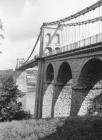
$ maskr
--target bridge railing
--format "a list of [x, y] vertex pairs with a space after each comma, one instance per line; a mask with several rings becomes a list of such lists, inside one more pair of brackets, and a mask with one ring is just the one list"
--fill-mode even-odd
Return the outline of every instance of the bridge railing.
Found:
[[81, 48], [87, 46], [101, 42], [102, 42], [102, 33], [98, 34], [97, 34], [93, 36], [87, 38], [79, 41], [77, 42], [75, 42], [73, 43], [62, 47], [57, 50], [53, 50], [52, 52], [46, 53], [42, 56], [45, 56], [43, 57], [56, 54], [61, 53], [68, 51], [78, 49], [76, 48]]

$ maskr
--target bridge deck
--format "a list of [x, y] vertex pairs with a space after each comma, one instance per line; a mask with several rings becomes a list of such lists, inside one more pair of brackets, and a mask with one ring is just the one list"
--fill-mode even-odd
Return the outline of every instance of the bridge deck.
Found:
[[75, 42], [71, 44], [64, 46], [63, 46], [57, 50], [51, 51], [53, 52], [46, 53], [42, 56], [44, 57], [57, 54], [60, 53], [62, 53], [68, 51], [75, 50], [76, 49], [85, 47], [91, 45], [102, 42], [102, 33], [95, 35], [87, 38], [79, 41], [77, 42]]
[[[88, 46], [88, 48], [92, 46], [92, 45], [96, 45], [95, 46], [99, 43], [102, 43], [102, 33], [95, 35], [90, 37], [77, 42], [75, 42], [71, 44], [64, 46], [62, 46], [59, 50], [55, 50], [51, 52], [43, 54], [43, 58], [59, 54], [67, 52], [75, 52], [75, 49], [77, 52], [80, 48], [80, 51], [82, 49], [83, 51], [84, 48], [87, 49], [86, 47]], [[17, 69], [15, 70], [23, 70], [34, 67], [35, 66], [37, 66], [37, 60], [39, 59], [35, 58], [30, 61], [24, 64], [20, 67]]]
[[36, 66], [37, 66], [37, 60], [35, 58], [30, 61], [24, 64], [20, 67], [16, 69], [16, 71], [21, 70], [23, 70], [21, 71], [25, 70], [29, 68], [32, 68]]

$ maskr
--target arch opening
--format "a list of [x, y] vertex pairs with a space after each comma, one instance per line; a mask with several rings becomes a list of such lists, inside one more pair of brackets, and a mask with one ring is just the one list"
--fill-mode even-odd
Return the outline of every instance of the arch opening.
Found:
[[70, 67], [68, 63], [66, 62], [64, 62], [60, 67], [58, 74], [57, 80], [59, 84], [62, 84], [64, 86], [67, 82], [68, 81], [72, 78], [71, 68]]
[[62, 117], [69, 116], [70, 114], [71, 102], [72, 88], [71, 89], [72, 83], [72, 74], [70, 66], [67, 62], [63, 62], [65, 63], [62, 63], [59, 69], [58, 75], [57, 78], [57, 83], [55, 97], [55, 103], [54, 116], [57, 117]]
[[45, 118], [51, 117], [51, 113], [52, 103], [53, 94], [54, 84], [53, 86], [54, 78], [54, 70], [52, 64], [49, 64], [46, 71], [46, 76], [45, 80], [46, 80], [45, 84], [44, 88], [45, 86], [45, 91], [43, 97], [43, 106], [42, 113], [42, 117]]
[[81, 72], [78, 82], [79, 86], [90, 89], [93, 88], [93, 87], [97, 81], [99, 81], [102, 77], [102, 71], [101, 73], [102, 69], [102, 61], [98, 59], [92, 59], [88, 61], [84, 66]]
[[94, 58], [94, 59], [89, 60], [84, 66], [85, 67], [83, 67], [78, 80], [78, 86], [82, 88], [83, 89], [82, 92], [83, 99], [82, 104], [79, 110], [78, 115], [84, 115], [88, 114], [88, 109], [92, 106], [93, 102], [93, 100], [94, 98], [102, 93], [102, 61], [99, 59]]
[[47, 68], [46, 75], [46, 80], [47, 82], [51, 82], [54, 78], [54, 72], [53, 67], [50, 63]]

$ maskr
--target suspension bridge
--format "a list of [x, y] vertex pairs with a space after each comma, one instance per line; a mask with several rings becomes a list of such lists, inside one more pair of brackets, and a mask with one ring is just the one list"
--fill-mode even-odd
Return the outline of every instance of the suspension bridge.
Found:
[[[62, 19], [51, 22], [45, 23], [41, 26], [39, 34], [32, 51], [25, 62], [21, 66], [16, 69], [16, 80], [19, 74], [27, 69], [33, 67], [38, 66], [38, 72], [37, 85], [35, 105], [35, 118], [48, 117], [63, 116], [67, 116], [69, 115], [74, 116], [78, 114], [83, 110], [85, 110], [84, 106], [88, 96], [93, 95], [93, 99], [97, 95], [99, 95], [102, 91], [102, 81], [101, 83], [102, 77], [102, 0], [101, 0], [88, 7], [74, 14]], [[39, 51], [39, 54], [35, 53]], [[60, 102], [63, 102], [61, 106]], [[46, 98], [49, 97], [50, 99]], [[96, 92], [97, 89], [97, 94]]]

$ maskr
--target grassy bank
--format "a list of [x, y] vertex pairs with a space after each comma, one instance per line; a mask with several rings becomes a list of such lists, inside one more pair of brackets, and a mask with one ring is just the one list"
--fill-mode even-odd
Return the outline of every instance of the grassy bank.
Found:
[[102, 140], [102, 118], [100, 117], [76, 117], [72, 118], [62, 119], [54, 118], [56, 119], [52, 119], [30, 120], [16, 121], [0, 123], [0, 140]]
[[63, 123], [64, 122], [60, 119], [56, 118], [57, 119], [50, 119], [32, 120], [16, 121], [8, 122], [0, 123], [0, 140], [36, 140], [44, 137], [50, 134], [55, 132], [56, 131], [56, 127], [60, 125], [60, 127]]
[[74, 118], [67, 118], [67, 119], [62, 127], [57, 127], [57, 131], [50, 135], [45, 137], [46, 138], [41, 139], [44, 140], [102, 140], [102, 118], [98, 117], [78, 117]]

